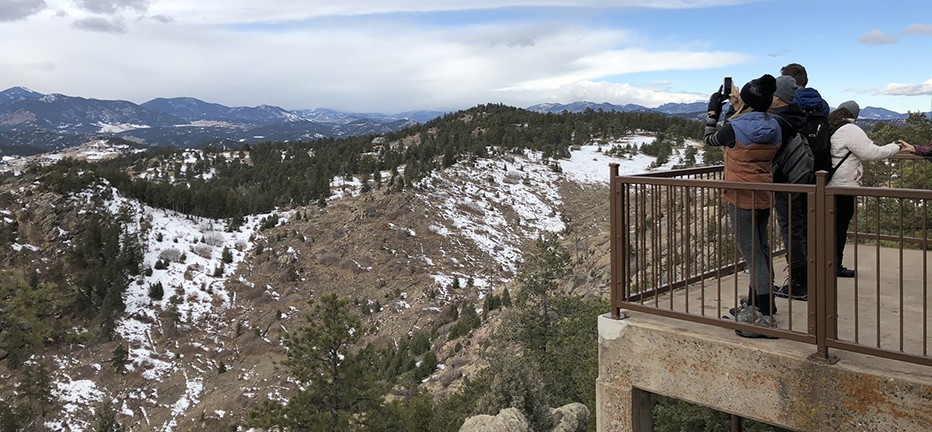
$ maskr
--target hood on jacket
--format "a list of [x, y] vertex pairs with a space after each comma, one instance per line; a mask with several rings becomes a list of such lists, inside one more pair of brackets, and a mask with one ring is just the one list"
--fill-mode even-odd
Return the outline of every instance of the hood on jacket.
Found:
[[788, 124], [792, 128], [794, 133], [799, 131], [805, 122], [805, 114], [797, 103], [793, 102], [783, 107], [777, 108], [772, 108], [770, 112], [784, 120], [787, 123], [780, 123], [782, 129], [784, 124]]
[[746, 146], [753, 143], [760, 144], [773, 144], [781, 141], [781, 130], [775, 118], [762, 112], [751, 112], [731, 121], [732, 126], [735, 132], [736, 140]]
[[[796, 91], [796, 102], [802, 110], [822, 109], [824, 111], [828, 111], [828, 106], [827, 104], [816, 89], [806, 87], [808, 88], [798, 88]], [[827, 112], [823, 113], [827, 116]]]

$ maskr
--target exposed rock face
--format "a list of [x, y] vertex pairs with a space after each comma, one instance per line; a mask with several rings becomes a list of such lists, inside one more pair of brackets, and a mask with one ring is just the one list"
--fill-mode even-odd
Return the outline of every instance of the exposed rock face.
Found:
[[554, 428], [551, 432], [582, 432], [586, 431], [590, 413], [588, 407], [580, 403], [572, 403], [552, 410], [551, 414], [554, 421]]
[[[497, 416], [485, 415], [480, 415], [468, 418], [458, 432], [529, 432], [530, 430], [528, 422], [522, 413], [516, 408], [508, 408], [500, 411]], [[580, 403], [573, 403], [551, 410], [554, 426], [551, 432], [586, 432], [590, 413], [588, 407]]]
[[480, 415], [468, 418], [458, 432], [529, 432], [529, 427], [528, 422], [523, 414], [517, 408], [507, 408], [500, 411], [498, 415], [494, 416], [488, 415]]

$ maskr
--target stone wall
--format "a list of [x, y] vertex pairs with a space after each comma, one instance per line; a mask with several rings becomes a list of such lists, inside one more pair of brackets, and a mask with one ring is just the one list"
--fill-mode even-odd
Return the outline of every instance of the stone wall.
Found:
[[621, 431], [650, 432], [649, 393], [661, 394], [789, 429], [803, 431], [909, 431], [924, 432], [932, 430], [932, 368], [834, 350], [842, 360], [832, 365], [812, 362], [806, 357], [816, 350], [814, 346], [783, 340], [746, 339], [738, 337], [730, 330], [631, 312], [629, 319], [615, 320], [603, 315], [599, 321], [600, 346], [596, 417], [598, 432]]

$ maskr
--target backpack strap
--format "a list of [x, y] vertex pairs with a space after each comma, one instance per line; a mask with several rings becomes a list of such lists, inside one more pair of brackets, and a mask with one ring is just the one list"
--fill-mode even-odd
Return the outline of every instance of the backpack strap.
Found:
[[[830, 180], [839, 167], [845, 162], [852, 153], [850, 149], [843, 158], [834, 166], [829, 174], [828, 180]], [[846, 122], [843, 122], [831, 128], [829, 133], [829, 137], [833, 136], [835, 132], [843, 126], [850, 123]]]
[[846, 154], [832, 169], [832, 173], [834, 173], [845, 161], [845, 160], [853, 153], [849, 150]]

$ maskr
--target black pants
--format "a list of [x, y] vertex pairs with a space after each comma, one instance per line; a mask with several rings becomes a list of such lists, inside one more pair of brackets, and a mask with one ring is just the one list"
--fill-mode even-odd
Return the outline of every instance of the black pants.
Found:
[[855, 196], [836, 195], [835, 201], [836, 223], [836, 228], [835, 232], [836, 238], [835, 250], [836, 264], [836, 270], [843, 268], [843, 260], [844, 250], [846, 242], [848, 229], [854, 214], [855, 208]]
[[787, 250], [787, 264], [792, 268], [807, 267], [807, 216], [808, 212], [807, 197], [806, 193], [796, 193], [776, 192], [775, 197], [775, 208], [779, 230], [784, 246]]

